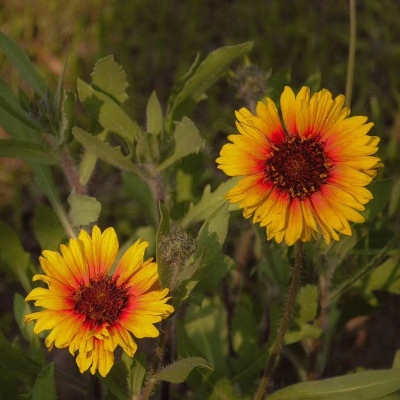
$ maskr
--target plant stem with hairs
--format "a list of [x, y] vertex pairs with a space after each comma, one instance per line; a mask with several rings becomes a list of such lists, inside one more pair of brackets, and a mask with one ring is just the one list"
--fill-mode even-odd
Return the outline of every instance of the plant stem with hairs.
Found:
[[288, 291], [283, 317], [280, 324], [277, 335], [271, 349], [270, 355], [261, 380], [255, 396], [253, 400], [264, 400], [266, 390], [278, 358], [283, 346], [285, 335], [290, 324], [297, 296], [299, 286], [302, 267], [303, 249], [303, 242], [297, 242], [295, 248], [295, 259], [291, 282]]
[[345, 106], [350, 107], [351, 102], [354, 79], [355, 58], [356, 48], [356, 9], [355, 0], [349, 0], [350, 16], [350, 29], [349, 48], [348, 61], [346, 83], [345, 102]]

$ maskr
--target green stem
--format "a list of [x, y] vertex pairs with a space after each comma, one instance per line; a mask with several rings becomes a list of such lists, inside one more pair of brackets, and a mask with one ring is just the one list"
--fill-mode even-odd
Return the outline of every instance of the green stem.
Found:
[[167, 341], [167, 333], [169, 326], [169, 319], [162, 320], [160, 331], [156, 352], [153, 360], [153, 364], [151, 369], [150, 376], [147, 381], [145, 386], [141, 394], [140, 400], [149, 400], [151, 395], [153, 391], [154, 386], [158, 380], [152, 377], [152, 376], [156, 374], [159, 369], [163, 359], [164, 351]]
[[350, 107], [351, 102], [354, 79], [355, 58], [356, 48], [356, 9], [355, 0], [349, 0], [350, 16], [350, 33], [348, 61], [346, 82], [345, 105], [346, 107]]
[[265, 393], [273, 371], [275, 367], [278, 357], [282, 349], [286, 332], [291, 321], [300, 281], [302, 267], [303, 249], [303, 242], [297, 242], [295, 249], [295, 259], [292, 278], [288, 291], [284, 313], [278, 332], [272, 347], [268, 361], [254, 399], [255, 400], [263, 400], [265, 397]]

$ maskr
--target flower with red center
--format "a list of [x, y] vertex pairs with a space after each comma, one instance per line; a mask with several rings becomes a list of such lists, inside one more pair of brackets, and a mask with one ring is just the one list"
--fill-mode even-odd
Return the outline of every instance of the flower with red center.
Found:
[[367, 118], [362, 116], [348, 117], [350, 110], [344, 106], [345, 96], [340, 95], [333, 99], [330, 92], [324, 89], [310, 96], [310, 89], [304, 86], [296, 96], [289, 87], [285, 87], [280, 100], [283, 124], [274, 102], [267, 97], [264, 102], [258, 102], [255, 116], [245, 107], [236, 112], [238, 133], [227, 138], [232, 142], [224, 145], [217, 160], [218, 167], [230, 176], [243, 176], [239, 183], [225, 195], [233, 203], [238, 202], [246, 218], [253, 216], [253, 222], [265, 226], [268, 240], [274, 238], [278, 243], [284, 239], [289, 246], [299, 240], [307, 242], [321, 233], [327, 244], [333, 239], [339, 241], [339, 233], [351, 235], [352, 231], [348, 221], [361, 223], [365, 219], [359, 212], [365, 210], [364, 206], [373, 196], [365, 187], [376, 176], [377, 168], [382, 166], [378, 157], [371, 156], [378, 150], [379, 137], [366, 135], [374, 124], [367, 123]]
[[81, 373], [89, 369], [93, 375], [97, 369], [102, 376], [106, 376], [114, 363], [114, 351], [118, 345], [132, 358], [138, 348], [133, 338], [156, 337], [160, 334], [154, 325], [174, 312], [173, 306], [166, 303], [170, 297], [166, 297], [169, 289], [159, 289], [157, 266], [151, 259], [143, 261], [144, 253], [148, 243], [139, 239], [124, 253], [112, 274], [109, 274], [117, 255], [119, 246], [117, 237], [113, 228], [106, 229], [103, 233], [95, 225], [91, 236], [82, 229], [77, 239], [70, 239], [69, 244], [60, 246], [60, 252], [44, 250], [39, 262], [45, 274], [38, 274], [33, 277], [33, 281], [40, 280], [47, 284], [48, 288], [39, 287], [32, 290], [25, 301], [35, 301], [35, 305], [45, 309], [25, 316], [25, 322], [36, 321], [34, 331], [37, 334], [44, 330], [50, 330], [45, 342], [50, 351], [55, 345], [58, 349], [68, 347], [72, 356], [78, 351], [76, 361]]

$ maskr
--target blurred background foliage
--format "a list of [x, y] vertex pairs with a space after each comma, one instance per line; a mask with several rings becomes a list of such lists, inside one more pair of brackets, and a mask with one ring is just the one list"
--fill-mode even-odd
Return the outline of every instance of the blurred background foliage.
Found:
[[[202, 60], [211, 51], [223, 46], [254, 40], [253, 49], [248, 56], [261, 80], [266, 81], [265, 93], [277, 101], [285, 83], [296, 89], [307, 83], [315, 89], [325, 87], [335, 95], [344, 93], [348, 51], [348, 2], [335, 0], [319, 1], [298, 0], [291, 2], [272, 0], [239, 1], [231, 0], [59, 0], [4, 1], [0, 3], [0, 29], [26, 51], [50, 87], [55, 88], [67, 58], [65, 87], [76, 93], [76, 77], [88, 82], [94, 65], [99, 58], [112, 54], [127, 74], [129, 100], [123, 106], [132, 119], [144, 126], [147, 100], [154, 89], [164, 110], [172, 87], [187, 71], [199, 52]], [[317, 283], [316, 270], [321, 266], [336, 273], [333, 281], [339, 297], [343, 285], [353, 285], [353, 290], [345, 294], [331, 316], [332, 323], [347, 332], [348, 336], [335, 336], [333, 327], [327, 332], [334, 344], [323, 352], [326, 375], [342, 374], [357, 366], [390, 368], [395, 349], [399, 347], [398, 336], [399, 318], [397, 314], [400, 293], [398, 251], [385, 254], [385, 245], [390, 238], [400, 232], [399, 200], [400, 192], [400, 77], [397, 69], [400, 64], [400, 5], [398, 0], [364, 0], [357, 2], [357, 48], [352, 110], [352, 115], [368, 115], [375, 125], [371, 134], [381, 137], [380, 154], [385, 166], [380, 178], [388, 179], [370, 185], [377, 201], [370, 204], [367, 225], [355, 228], [354, 235], [328, 248], [307, 246], [309, 257], [304, 281]], [[228, 315], [217, 298], [205, 299], [200, 317], [194, 317], [202, 301], [189, 307], [184, 329], [178, 329], [180, 344], [185, 349], [185, 334], [195, 335], [197, 324], [217, 318], [221, 325], [218, 338], [227, 348], [214, 341], [210, 356], [215, 363], [222, 362], [218, 355], [219, 349], [226, 355], [236, 351], [239, 356], [233, 372], [243, 387], [256, 377], [260, 359], [252, 360], [258, 338], [254, 331], [259, 330], [263, 304], [285, 289], [290, 270], [286, 248], [263, 241], [264, 232], [237, 217], [230, 225], [225, 251], [235, 260], [236, 268], [222, 284], [221, 293]], [[198, 202], [206, 185], [211, 184], [213, 190], [227, 178], [215, 168], [215, 160], [228, 134], [235, 132], [233, 111], [247, 105], [241, 94], [240, 70], [233, 70], [209, 90], [207, 100], [200, 102], [190, 115], [206, 142], [206, 149], [181, 161], [173, 182], [177, 187], [176, 207], [169, 211], [174, 220], [183, 217], [191, 201]], [[34, 265], [43, 248], [56, 249], [60, 240], [56, 217], [48, 214], [44, 197], [32, 184], [33, 174], [23, 162], [13, 159], [0, 159], [0, 219], [13, 227], [20, 237], [27, 258], [31, 257]], [[89, 184], [88, 192], [102, 203], [99, 226], [115, 226], [122, 243], [134, 234], [154, 242], [155, 231], [143, 210], [150, 195], [145, 184], [135, 176], [124, 174], [104, 162], [98, 162], [95, 174]], [[13, 293], [27, 291], [6, 267], [0, 270], [1, 328], [6, 337], [12, 337], [18, 329], [13, 316]], [[10, 63], [0, 52], [0, 75], [11, 87], [26, 86]], [[357, 341], [366, 329], [374, 339], [369, 353], [361, 352]], [[60, 173], [54, 172], [65, 203], [69, 190]], [[217, 391], [227, 365], [223, 364], [211, 379]], [[201, 338], [199, 347], [207, 348], [208, 340], [215, 337], [213, 327]], [[277, 382], [278, 386], [297, 380], [294, 372], [286, 370], [285, 378]], [[41, 220], [47, 220], [46, 229], [54, 228], [54, 236], [40, 234]], [[72, 142], [73, 154], [77, 161], [83, 156], [82, 146]], [[76, 118], [85, 126], [88, 117], [78, 104]], [[245, 370], [241, 376], [241, 365], [248, 365], [249, 357], [256, 367], [255, 371]], [[12, 241], [12, 234], [2, 225], [2, 237]], [[233, 312], [228, 306], [236, 301], [239, 291], [242, 297]], [[270, 310], [272, 317], [279, 315], [278, 305]], [[236, 336], [227, 339], [228, 324]], [[201, 380], [198, 373], [191, 375], [191, 381]], [[379, 336], [379, 329], [385, 331], [391, 338]], [[337, 268], [345, 259], [347, 268]], [[246, 346], [241, 348], [243, 337], [247, 338]], [[368, 320], [356, 319], [369, 314]]]

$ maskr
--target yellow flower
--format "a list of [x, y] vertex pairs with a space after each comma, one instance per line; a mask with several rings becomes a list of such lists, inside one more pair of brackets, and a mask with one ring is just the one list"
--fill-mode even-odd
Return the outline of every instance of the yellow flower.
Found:
[[39, 287], [32, 290], [25, 301], [35, 300], [35, 305], [45, 309], [26, 315], [25, 322], [36, 321], [34, 331], [37, 334], [44, 330], [51, 330], [45, 341], [47, 349], [68, 347], [72, 356], [78, 351], [76, 361], [81, 373], [89, 369], [94, 375], [97, 369], [102, 376], [107, 375], [114, 363], [114, 351], [118, 345], [132, 358], [138, 348], [132, 336], [137, 338], [150, 337], [157, 337], [159, 333], [154, 324], [168, 317], [175, 309], [166, 303], [170, 297], [166, 297], [169, 289], [159, 290], [157, 266], [151, 259], [143, 262], [144, 252], [149, 243], [139, 240], [133, 244], [124, 254], [118, 263], [113, 274], [109, 274], [117, 255], [119, 246], [117, 237], [113, 228], [107, 229], [102, 233], [96, 225], [92, 231], [92, 237], [82, 229], [77, 239], [70, 239], [69, 244], [60, 246], [61, 254], [54, 251], [43, 251], [40, 262], [44, 275], [38, 274], [33, 277], [34, 281], [41, 280], [47, 284], [48, 288]]
[[323, 89], [310, 97], [310, 89], [304, 86], [296, 96], [289, 87], [285, 87], [280, 100], [283, 128], [280, 116], [273, 101], [267, 97], [264, 102], [258, 102], [255, 115], [245, 108], [240, 109], [236, 114], [239, 133], [228, 137], [231, 142], [224, 145], [217, 160], [218, 167], [230, 176], [244, 176], [237, 185], [226, 194], [231, 203], [239, 202], [246, 218], [253, 216], [253, 222], [265, 226], [268, 240], [274, 238], [278, 243], [284, 239], [289, 246], [299, 240], [308, 241], [322, 233], [327, 244], [333, 239], [339, 241], [339, 234], [352, 235], [349, 221], [360, 223], [365, 219], [358, 211], [365, 210], [364, 206], [373, 196], [365, 187], [376, 175], [376, 169], [382, 166], [379, 158], [372, 156], [377, 151], [378, 137], [366, 135], [374, 124], [366, 123], [367, 118], [362, 116], [348, 117], [350, 110], [344, 106], [345, 96], [340, 95], [333, 99], [330, 91]]

